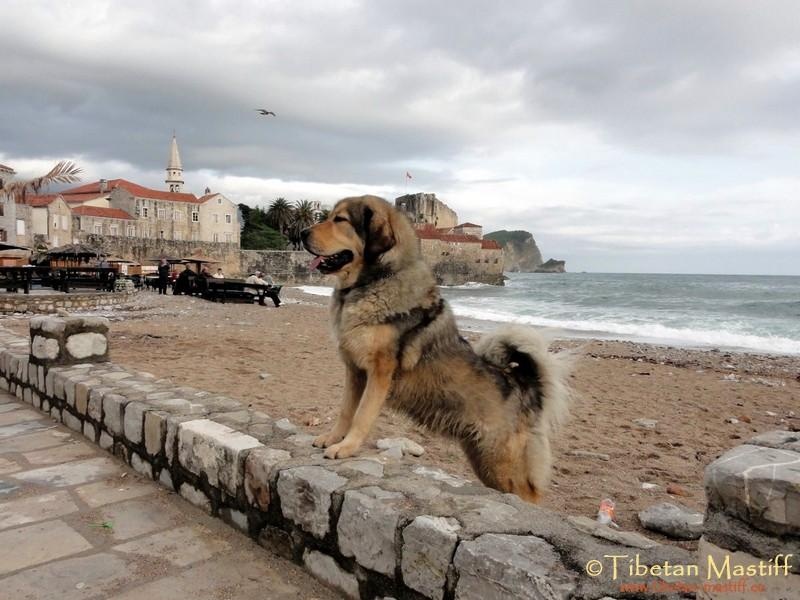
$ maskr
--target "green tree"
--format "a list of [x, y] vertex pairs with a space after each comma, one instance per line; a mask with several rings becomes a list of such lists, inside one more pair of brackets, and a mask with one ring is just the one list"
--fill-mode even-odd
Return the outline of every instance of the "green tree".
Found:
[[266, 213], [267, 223], [265, 224], [284, 235], [288, 234], [293, 222], [293, 208], [288, 201], [281, 197], [272, 202]]
[[243, 228], [241, 234], [241, 247], [244, 249], [267, 250], [265, 249], [285, 250], [288, 244], [287, 239], [279, 232], [268, 225], [267, 211], [259, 207], [251, 207], [244, 204], [239, 204], [239, 208], [242, 215]]
[[317, 222], [314, 208], [312, 203], [307, 200], [301, 200], [296, 202], [293, 211], [293, 217], [289, 237], [290, 240], [296, 249], [301, 248], [301, 232], [305, 229], [311, 226]]

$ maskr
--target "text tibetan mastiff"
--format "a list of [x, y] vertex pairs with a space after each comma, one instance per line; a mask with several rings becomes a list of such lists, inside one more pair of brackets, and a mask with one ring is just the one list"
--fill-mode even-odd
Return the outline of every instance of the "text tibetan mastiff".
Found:
[[384, 200], [373, 195], [339, 200], [327, 220], [302, 232], [303, 245], [315, 256], [311, 267], [336, 276], [337, 282], [330, 309], [340, 354], [346, 366], [345, 392], [340, 414], [333, 430], [314, 439], [315, 446], [326, 447], [326, 458], [350, 457], [360, 448], [384, 404], [405, 413], [425, 427], [458, 440], [482, 483], [534, 502], [548, 483], [551, 460], [549, 437], [566, 413], [568, 395], [562, 358], [548, 352], [546, 343], [533, 331], [515, 325], [485, 335], [474, 348], [460, 336], [450, 308], [440, 294], [434, 276], [421, 257], [415, 232], [407, 218]]

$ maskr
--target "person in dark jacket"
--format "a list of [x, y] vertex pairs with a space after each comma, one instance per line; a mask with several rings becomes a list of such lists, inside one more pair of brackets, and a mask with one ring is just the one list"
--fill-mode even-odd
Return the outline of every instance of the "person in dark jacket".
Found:
[[170, 274], [170, 267], [167, 260], [164, 258], [162, 258], [158, 267], [158, 286], [159, 294], [166, 294], [167, 287]]

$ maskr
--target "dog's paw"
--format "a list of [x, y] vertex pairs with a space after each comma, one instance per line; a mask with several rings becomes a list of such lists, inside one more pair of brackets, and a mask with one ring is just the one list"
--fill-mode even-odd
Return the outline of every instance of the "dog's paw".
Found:
[[352, 442], [344, 441], [334, 444], [327, 448], [324, 454], [325, 457], [331, 459], [337, 459], [346, 458], [354, 455], [358, 449], [360, 445]]
[[334, 432], [323, 434], [316, 437], [312, 443], [313, 446], [319, 448], [326, 448], [342, 440], [345, 435], [338, 434]]

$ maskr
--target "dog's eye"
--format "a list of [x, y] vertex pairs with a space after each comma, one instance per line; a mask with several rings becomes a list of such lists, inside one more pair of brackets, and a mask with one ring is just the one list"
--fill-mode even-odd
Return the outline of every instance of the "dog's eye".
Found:
[[345, 218], [340, 216], [336, 216], [333, 220], [335, 222], [347, 222], [349, 221]]

